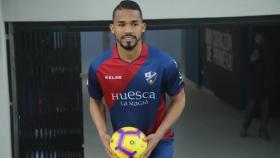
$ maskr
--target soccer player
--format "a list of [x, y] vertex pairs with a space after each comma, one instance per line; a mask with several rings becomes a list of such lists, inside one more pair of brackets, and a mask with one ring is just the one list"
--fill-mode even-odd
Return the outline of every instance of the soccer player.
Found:
[[[156, 158], [171, 158], [173, 154], [173, 132], [171, 128], [181, 114], [185, 106], [185, 101], [184, 82], [179, 72], [176, 62], [168, 55], [160, 50], [150, 46], [142, 40], [142, 35], [145, 31], [146, 25], [143, 21], [141, 9], [136, 2], [128, 0], [124, 0], [117, 5], [113, 12], [113, 20], [109, 30], [115, 35], [116, 43], [110, 51], [105, 52], [91, 63], [88, 74], [88, 86], [90, 97], [90, 102], [89, 106], [92, 119], [96, 126], [100, 138], [109, 157], [113, 157], [113, 153], [109, 146], [110, 138], [107, 129], [105, 106], [102, 101], [103, 98], [110, 112], [112, 126], [115, 131], [122, 127], [127, 126], [135, 127], [143, 131], [146, 135], [145, 141], [148, 141], [148, 147], [142, 156], [145, 158], [149, 157]], [[167, 93], [171, 100], [168, 107], [166, 101], [166, 95]]]

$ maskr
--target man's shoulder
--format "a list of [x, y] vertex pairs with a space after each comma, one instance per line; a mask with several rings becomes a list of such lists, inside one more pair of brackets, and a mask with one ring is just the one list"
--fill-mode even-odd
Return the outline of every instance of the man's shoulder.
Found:
[[169, 54], [169, 53], [163, 50], [149, 45], [149, 54], [151, 58], [154, 58], [159, 61], [162, 62], [172, 61], [173, 59]]
[[108, 50], [104, 52], [92, 60], [90, 66], [93, 67], [97, 67], [104, 62], [112, 57], [112, 50]]

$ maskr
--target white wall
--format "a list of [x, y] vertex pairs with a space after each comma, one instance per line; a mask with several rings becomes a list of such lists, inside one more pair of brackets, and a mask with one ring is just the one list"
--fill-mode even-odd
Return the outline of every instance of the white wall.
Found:
[[7, 74], [6, 51], [5, 38], [3, 18], [2, 15], [2, 1], [0, 0], [0, 110], [0, 123], [1, 127], [0, 132], [0, 158], [11, 158], [11, 144], [10, 119], [9, 103], [8, 84]]
[[[164, 1], [160, 0], [136, 0], [142, 8], [145, 19], [155, 19], [178, 18], [188, 18], [211, 17], [222, 17], [243, 16], [266, 15], [271, 15], [280, 14], [280, 0], [168, 0]], [[3, 0], [3, 16], [5, 21], [68, 21], [99, 20], [110, 20], [113, 9], [120, 0], [101, 0], [103, 1], [95, 0]]]

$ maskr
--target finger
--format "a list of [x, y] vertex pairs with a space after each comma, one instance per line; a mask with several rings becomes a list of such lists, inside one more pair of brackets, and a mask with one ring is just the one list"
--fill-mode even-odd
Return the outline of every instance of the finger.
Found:
[[146, 150], [143, 152], [141, 156], [144, 158], [148, 157], [151, 153], [152, 149], [151, 146], [148, 145]]
[[142, 157], [144, 158], [148, 158], [150, 156], [151, 152], [151, 150], [148, 151], [144, 153], [143, 153]]
[[149, 142], [152, 138], [152, 136], [150, 135], [143, 138], [143, 140], [147, 142]]
[[114, 154], [107, 150], [106, 152], [109, 157], [112, 158], [114, 157]]
[[114, 153], [112, 149], [110, 147], [110, 139], [112, 138], [108, 137], [110, 138], [106, 137], [104, 138], [105, 140], [105, 144], [104, 144], [106, 152], [109, 157], [114, 157]]
[[114, 151], [111, 149], [109, 144], [106, 144], [105, 149], [106, 147], [106, 151], [110, 154], [108, 155], [114, 155]]
[[148, 142], [148, 137], [141, 138], [143, 139], [143, 141]]
[[112, 138], [108, 135], [107, 134], [104, 138], [106, 139], [104, 140], [110, 141], [111, 139]]

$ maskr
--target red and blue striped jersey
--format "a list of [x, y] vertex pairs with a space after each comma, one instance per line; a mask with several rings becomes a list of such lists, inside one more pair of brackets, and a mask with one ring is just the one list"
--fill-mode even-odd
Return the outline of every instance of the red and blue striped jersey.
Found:
[[[115, 130], [125, 126], [132, 126], [141, 130], [146, 134], [155, 133], [166, 113], [167, 109], [165, 94], [167, 93], [170, 96], [176, 96], [184, 86], [184, 82], [178, 70], [178, 67], [174, 59], [171, 58], [167, 53], [148, 45], [144, 42], [142, 42], [142, 50], [140, 55], [137, 59], [130, 63], [119, 58], [116, 45], [109, 51], [105, 52], [91, 63], [88, 74], [88, 88], [90, 96], [94, 99], [99, 100], [103, 97], [109, 109], [113, 128]], [[165, 138], [173, 136], [172, 129], [166, 133]]]

